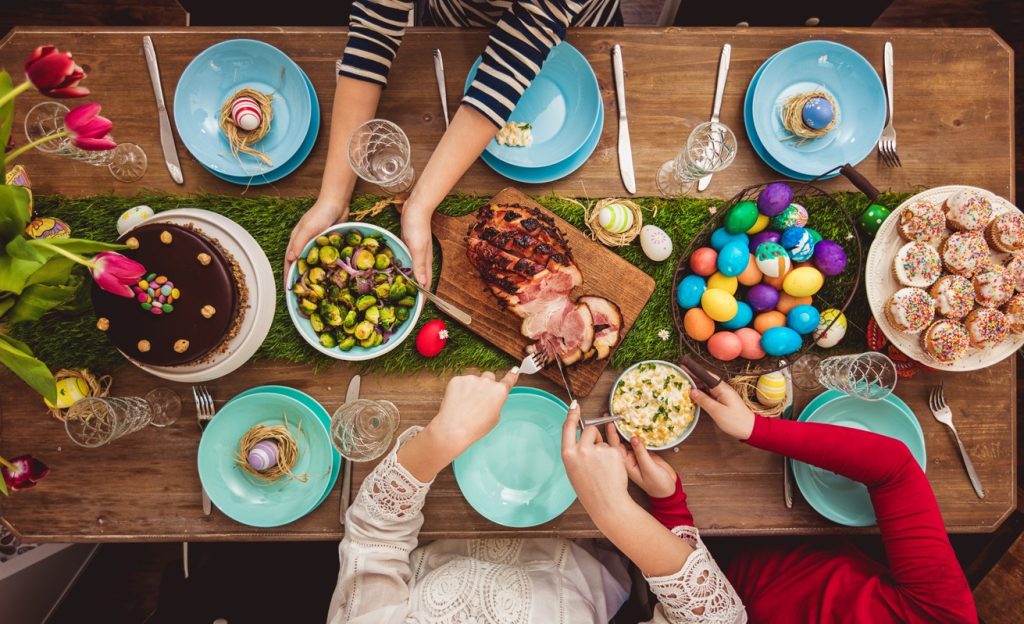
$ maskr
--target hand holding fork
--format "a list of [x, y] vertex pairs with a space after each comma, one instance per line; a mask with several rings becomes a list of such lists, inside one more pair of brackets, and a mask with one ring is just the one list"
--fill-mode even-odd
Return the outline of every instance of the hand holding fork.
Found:
[[[539, 351], [528, 355], [524, 358], [519, 367], [519, 373], [527, 375], [535, 374], [543, 369], [547, 362], [547, 356]], [[580, 427], [595, 426], [618, 420], [619, 416], [607, 415], [592, 419], [587, 419], [581, 415], [580, 422]], [[560, 361], [556, 359], [566, 390], [571, 402], [576, 402], [573, 396], [568, 379], [565, 374]]]

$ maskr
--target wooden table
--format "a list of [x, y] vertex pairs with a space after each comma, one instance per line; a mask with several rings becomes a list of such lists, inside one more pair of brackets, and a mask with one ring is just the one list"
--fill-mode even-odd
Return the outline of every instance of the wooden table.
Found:
[[[602, 141], [588, 163], [574, 175], [555, 183], [526, 187], [527, 192], [601, 197], [623, 194], [615, 154], [614, 103], [608, 51], [616, 41], [623, 45], [639, 195], [655, 194], [653, 175], [662, 161], [674, 155], [690, 127], [708, 116], [720, 46], [729, 41], [734, 47], [722, 121], [740, 131], [742, 95], [755, 68], [776, 49], [813, 37], [832, 39], [855, 47], [879, 68], [884, 40], [894, 40], [897, 58], [896, 99], [902, 169], [886, 169], [873, 153], [858, 168], [884, 190], [967, 182], [1014, 198], [1012, 51], [988, 30], [670, 29], [574, 30], [569, 39], [592, 61], [608, 110]], [[0, 501], [0, 516], [30, 541], [145, 541], [164, 540], [339, 539], [337, 487], [315, 512], [285, 527], [268, 530], [241, 526], [218, 512], [202, 517], [194, 453], [199, 436], [189, 400], [179, 423], [165, 430], [147, 429], [99, 450], [78, 449], [20, 381], [0, 376], [0, 454], [31, 452], [47, 460], [54, 472], [40, 487]], [[928, 472], [950, 532], [987, 532], [997, 528], [1015, 506], [1016, 461], [1015, 362], [1011, 359], [980, 372], [952, 375], [929, 372], [900, 383], [897, 392], [919, 416], [928, 448]], [[162, 164], [156, 119], [141, 50], [141, 31], [129, 29], [16, 29], [0, 43], [0, 65], [16, 69], [33, 46], [49, 42], [71, 50], [90, 73], [87, 83], [116, 125], [116, 138], [141, 144], [150, 156], [150, 168], [140, 184], [117, 184], [102, 170], [33, 153], [25, 159], [37, 191], [75, 196], [108, 191], [128, 195], [144, 188], [175, 192], [243, 192], [203, 172], [178, 143], [187, 184], [173, 185]], [[826, 522], [798, 498], [793, 511], [781, 504], [781, 458], [735, 443], [704, 420], [679, 451], [664, 454], [681, 473], [695, 517], [706, 535], [845, 533], [851, 530]], [[414, 147], [414, 164], [421, 169], [443, 129], [429, 50], [443, 48], [451, 103], [456, 105], [464, 74], [486, 41], [485, 31], [409, 31], [379, 111], [406, 129]], [[257, 37], [284, 49], [308, 72], [319, 93], [327, 131], [334, 83], [334, 61], [343, 49], [344, 29], [171, 29], [154, 32], [167, 98], [172, 100], [176, 77], [193, 56], [211, 43], [233, 37]], [[597, 535], [578, 503], [550, 523], [525, 531], [506, 530], [483, 519], [464, 502], [449, 469], [440, 475], [427, 502], [423, 537]], [[220, 402], [251, 386], [274, 382], [305, 389], [331, 410], [340, 404], [353, 369], [340, 363], [316, 375], [307, 367], [255, 361], [234, 374], [208, 384]], [[363, 396], [395, 400], [405, 424], [424, 424], [435, 411], [446, 380], [427, 373], [401, 378], [371, 375], [363, 382]], [[943, 379], [960, 430], [988, 493], [984, 501], [975, 497], [949, 433], [927, 414], [926, 388]], [[715, 177], [709, 195], [726, 198], [745, 186], [777, 177], [753, 155], [742, 132], [736, 133], [742, 146], [733, 166]], [[273, 186], [248, 190], [248, 194], [309, 195], [317, 191], [326, 151], [324, 138], [299, 172]], [[490, 194], [508, 183], [478, 162], [460, 183], [458, 191]], [[130, 366], [116, 371], [115, 394], [140, 394], [160, 383]], [[600, 410], [615, 377], [609, 370], [583, 405], [590, 413]], [[32, 94], [20, 98], [15, 128], [38, 96]], [[353, 476], [357, 488], [371, 466], [359, 465]], [[850, 188], [843, 180], [824, 183], [831, 191]], [[524, 381], [556, 392], [545, 381]]]

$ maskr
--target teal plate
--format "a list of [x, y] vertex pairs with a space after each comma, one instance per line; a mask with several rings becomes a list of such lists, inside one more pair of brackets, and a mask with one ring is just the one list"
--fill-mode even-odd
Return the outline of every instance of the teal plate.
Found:
[[[926, 449], [922, 430], [916, 417], [907, 405], [894, 394], [881, 401], [867, 401], [836, 391], [827, 391], [810, 402], [800, 415], [799, 421], [833, 424], [869, 431], [901, 440], [905, 443], [923, 470], [926, 468]], [[795, 480], [804, 498], [821, 515], [839, 524], [861, 527], [875, 525], [876, 519], [866, 486], [822, 468], [791, 460]]]
[[[328, 489], [333, 469], [333, 448], [327, 430], [313, 409], [296, 399], [281, 394], [261, 393], [235, 399], [224, 405], [208, 425], [201, 438], [198, 454], [198, 465], [201, 482], [212, 502], [225, 514], [238, 522], [254, 527], [270, 527], [283, 525], [302, 517], [317, 507]], [[281, 479], [272, 483], [266, 483], [247, 474], [235, 462], [239, 441], [250, 428], [258, 424], [271, 425], [282, 424], [284, 415], [288, 420], [288, 425], [300, 449], [298, 459], [292, 470], [295, 475], [306, 475], [306, 482], [295, 479]]]
[[[275, 385], [267, 385], [249, 389], [240, 393], [231, 399], [228, 403], [243, 397], [255, 394], [278, 394], [298, 400], [311, 409], [324, 426], [325, 430], [330, 431], [331, 423], [331, 416], [323, 406], [311, 396], [297, 389], [285, 386]], [[343, 459], [332, 443], [332, 467], [329, 482], [321, 498], [320, 503], [328, 496], [336, 481], [342, 466]]]
[[458, 485], [467, 501], [480, 515], [497, 524], [517, 528], [536, 526], [558, 517], [572, 504], [576, 497], [561, 460], [561, 432], [568, 410], [567, 405], [552, 394], [534, 388], [514, 387], [503, 408], [498, 426], [455, 459], [453, 467]]

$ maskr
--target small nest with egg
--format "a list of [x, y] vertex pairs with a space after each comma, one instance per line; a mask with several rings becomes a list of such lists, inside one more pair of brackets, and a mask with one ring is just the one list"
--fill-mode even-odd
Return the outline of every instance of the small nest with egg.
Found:
[[[269, 133], [273, 116], [271, 97], [259, 91], [249, 88], [243, 88], [231, 95], [222, 106], [220, 113], [220, 128], [225, 133], [234, 156], [238, 160], [238, 154], [243, 153], [252, 155], [268, 166], [273, 164], [268, 155], [250, 146], [262, 140]], [[235, 124], [232, 114], [232, 108], [235, 101], [243, 97], [250, 98], [256, 102], [261, 111], [261, 123], [252, 130], [244, 130]]]
[[[239, 442], [239, 449], [235, 458], [236, 464], [244, 471], [250, 475], [267, 482], [272, 482], [284, 477], [295, 479], [304, 483], [308, 478], [307, 474], [295, 475], [291, 470], [298, 458], [298, 446], [288, 427], [287, 417], [283, 416], [284, 424], [270, 426], [259, 424], [249, 429]], [[264, 441], [269, 441], [275, 443], [278, 449], [278, 460], [275, 465], [263, 471], [258, 471], [249, 464], [248, 457], [251, 450], [256, 444]], [[296, 435], [301, 435], [301, 422], [296, 429]]]
[[[838, 121], [839, 113], [838, 105], [830, 94], [822, 90], [798, 94], [791, 97], [783, 104], [780, 112], [781, 122], [786, 131], [790, 133], [786, 140], [795, 139], [798, 146], [806, 141], [823, 137], [835, 127]], [[819, 129], [810, 128], [803, 122], [803, 109], [809, 101], [818, 98], [825, 99], [830, 103], [833, 109], [833, 118], [827, 126]]]
[[[639, 234], [643, 226], [642, 208], [628, 199], [608, 198], [598, 201], [595, 205], [584, 205], [584, 219], [591, 233], [591, 237], [610, 247], [617, 247], [629, 245]], [[632, 226], [622, 233], [612, 233], [600, 226], [599, 217], [602, 209], [613, 204], [619, 204], [624, 206], [632, 213], [633, 219]]]
[[728, 382], [738, 393], [746, 406], [754, 412], [767, 417], [776, 417], [781, 415], [784, 410], [784, 403], [769, 407], [762, 404], [756, 401], [756, 389], [759, 375], [751, 375], [741, 374], [729, 378]]
[[[109, 395], [109, 390], [112, 384], [113, 378], [109, 375], [105, 375], [98, 377], [90, 373], [89, 369], [62, 369], [54, 374], [55, 382], [59, 382], [64, 379], [72, 378], [76, 378], [81, 380], [89, 390], [86, 396], [91, 397], [105, 397]], [[66, 420], [67, 416], [67, 409], [63, 409], [53, 406], [47, 405], [51, 415], [62, 422]]]

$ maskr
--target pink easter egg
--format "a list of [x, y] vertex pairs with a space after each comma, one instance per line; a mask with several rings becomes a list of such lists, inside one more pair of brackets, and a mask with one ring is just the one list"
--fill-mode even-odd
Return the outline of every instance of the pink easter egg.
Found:
[[730, 361], [739, 357], [742, 351], [742, 341], [735, 333], [727, 331], [721, 331], [714, 334], [707, 342], [707, 347], [710, 354], [715, 358], [721, 361]]
[[765, 357], [765, 353], [761, 345], [761, 334], [755, 329], [748, 327], [737, 329], [735, 333], [741, 341], [741, 348], [740, 357], [751, 360], [757, 360]]

